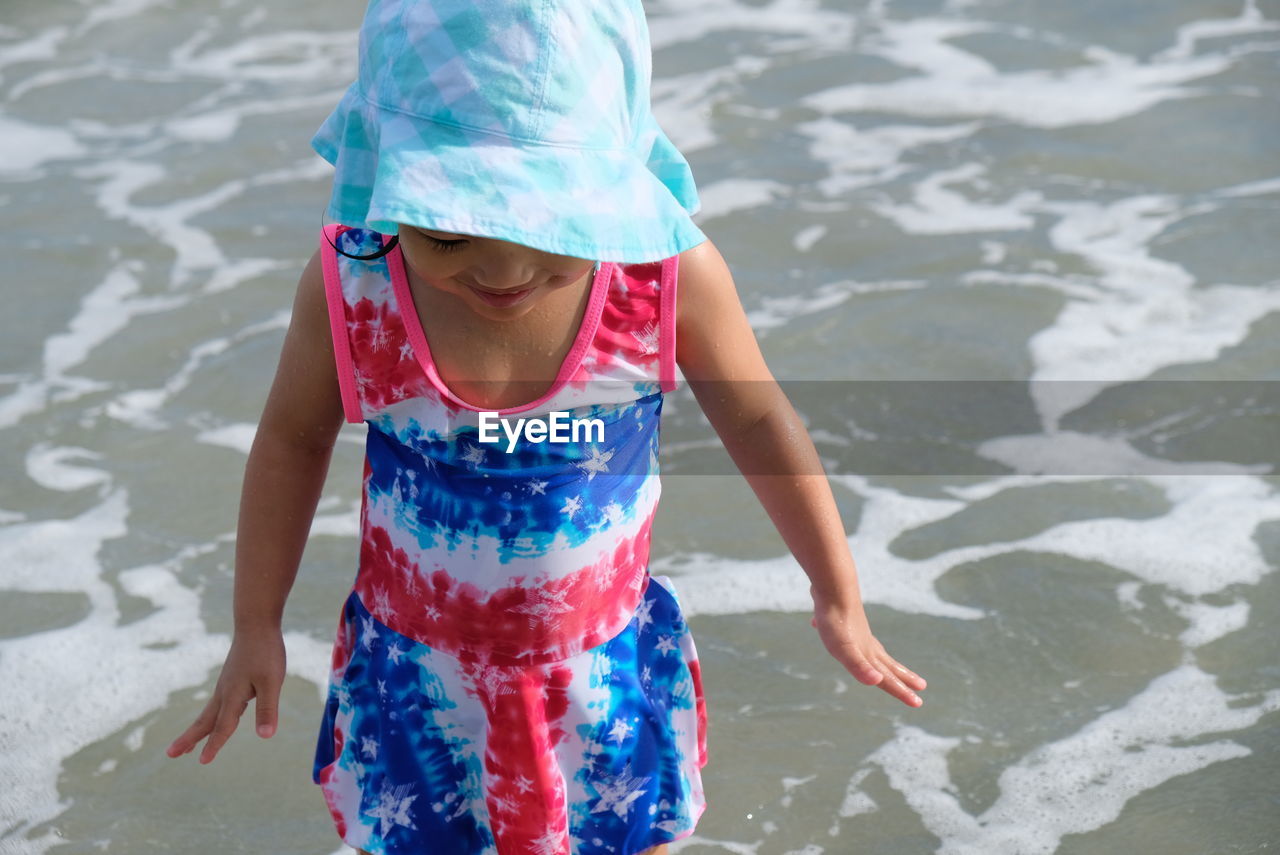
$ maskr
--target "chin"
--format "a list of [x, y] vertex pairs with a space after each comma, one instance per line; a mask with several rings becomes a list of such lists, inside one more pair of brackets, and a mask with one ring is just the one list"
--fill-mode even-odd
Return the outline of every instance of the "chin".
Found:
[[486, 303], [481, 299], [470, 294], [465, 301], [474, 313], [490, 320], [499, 321], [508, 321], [517, 319], [527, 314], [538, 302], [538, 295], [531, 295], [529, 299], [511, 307], [498, 307]]

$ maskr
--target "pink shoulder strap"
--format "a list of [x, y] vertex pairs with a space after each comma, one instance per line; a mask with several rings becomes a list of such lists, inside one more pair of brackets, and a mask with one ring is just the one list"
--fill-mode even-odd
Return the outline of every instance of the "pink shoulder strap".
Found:
[[348, 228], [336, 223], [323, 227], [320, 243], [326, 297], [337, 372], [345, 417], [348, 423], [360, 423], [364, 421], [359, 400], [354, 368], [347, 328], [346, 303], [341, 281], [335, 247], [340, 234]]
[[663, 261], [661, 270], [659, 318], [659, 370], [660, 388], [663, 393], [676, 389], [676, 295], [678, 275], [678, 254]]

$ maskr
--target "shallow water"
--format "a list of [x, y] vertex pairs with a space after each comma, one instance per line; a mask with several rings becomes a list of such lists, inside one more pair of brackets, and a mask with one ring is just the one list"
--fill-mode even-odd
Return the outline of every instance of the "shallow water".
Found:
[[[655, 52], [655, 113], [692, 165], [705, 206], [696, 219], [727, 258], [769, 364], [807, 420], [832, 478], [876, 636], [931, 684], [918, 711], [845, 676], [809, 628], [807, 583], [744, 481], [718, 458], [687, 389], [670, 396], [664, 417], [664, 495], [656, 523], [653, 570], [675, 577], [700, 651], [711, 718], [706, 813], [694, 837], [672, 848], [688, 855], [1218, 853], [1263, 851], [1280, 841], [1280, 505], [1276, 431], [1280, 364], [1278, 69], [1280, 2], [736, 2], [649, 3]], [[244, 728], [210, 767], [162, 755], [209, 695], [228, 640], [234, 526], [243, 464], [281, 344], [298, 272], [313, 248], [330, 169], [306, 144], [353, 74], [359, 4], [9, 0], [0, 16], [0, 220], [7, 238], [0, 399], [0, 853], [329, 852], [342, 851], [309, 774], [330, 640], [354, 559], [361, 430], [345, 428], [286, 619], [291, 660], [279, 735], [264, 743]]]

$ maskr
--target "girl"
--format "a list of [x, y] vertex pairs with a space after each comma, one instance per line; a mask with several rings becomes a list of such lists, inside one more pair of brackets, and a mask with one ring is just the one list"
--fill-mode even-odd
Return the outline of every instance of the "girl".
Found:
[[364, 853], [464, 855], [656, 854], [691, 832], [704, 807], [705, 709], [696, 651], [670, 580], [648, 574], [649, 532], [658, 497], [658, 422], [678, 364], [709, 420], [811, 581], [816, 629], [829, 652], [858, 680], [917, 707], [926, 682], [888, 655], [868, 627], [842, 525], [812, 442], [765, 365], [723, 258], [688, 217], [699, 207], [688, 166], [649, 112], [649, 43], [639, 0], [618, 3], [448, 0], [372, 0], [361, 31], [360, 73], [312, 143], [337, 169], [329, 215], [348, 226], [329, 226], [301, 278], [279, 365], [247, 464], [237, 542], [233, 641], [211, 700], [167, 753], [181, 757], [208, 736], [199, 761], [212, 762], [253, 698], [259, 736], [273, 736], [286, 661], [280, 622], [342, 421], [367, 422], [358, 573], [341, 612], [314, 769], [341, 838]]

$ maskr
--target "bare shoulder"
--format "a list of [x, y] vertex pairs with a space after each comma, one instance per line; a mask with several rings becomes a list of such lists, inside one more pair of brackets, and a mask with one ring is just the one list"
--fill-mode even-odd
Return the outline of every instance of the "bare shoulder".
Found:
[[749, 322], [728, 264], [710, 239], [680, 254], [677, 290], [677, 360], [682, 372], [691, 383], [701, 380], [772, 380]]
[[679, 255], [677, 294], [677, 325], [687, 322], [692, 318], [706, 314], [699, 309], [706, 309], [708, 301], [713, 300], [719, 295], [723, 300], [727, 291], [733, 291], [736, 300], [736, 292], [728, 266], [715, 245], [708, 239]]
[[343, 423], [343, 409], [336, 368], [321, 254], [317, 249], [300, 276], [294, 299], [291, 318], [274, 379], [259, 427], [290, 443], [309, 448], [331, 447]]

